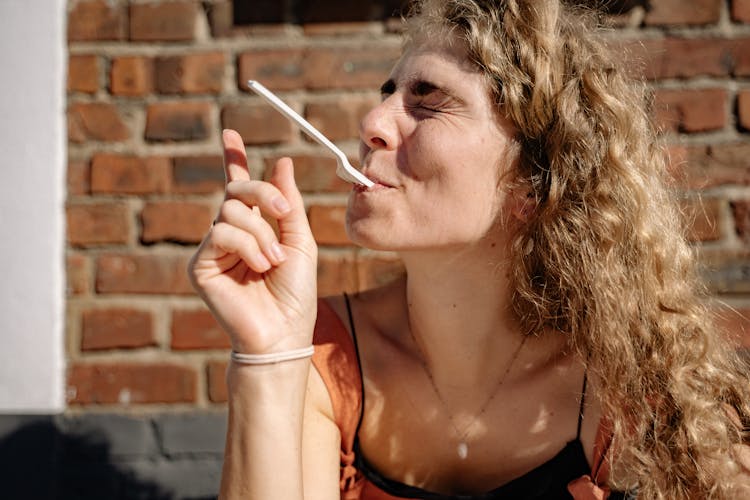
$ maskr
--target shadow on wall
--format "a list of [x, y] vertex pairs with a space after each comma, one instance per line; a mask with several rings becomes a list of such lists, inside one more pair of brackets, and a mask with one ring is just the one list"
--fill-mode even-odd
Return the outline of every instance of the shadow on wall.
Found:
[[193, 489], [198, 495], [190, 494], [191, 480], [187, 478], [181, 491], [175, 491], [174, 483], [182, 481], [175, 472], [178, 468], [195, 483], [197, 476], [188, 467], [172, 464], [168, 457], [158, 453], [151, 453], [117, 456], [112, 454], [111, 436], [104, 432], [92, 432], [90, 424], [81, 425], [64, 417], [48, 416], [21, 417], [17, 416], [0, 416], [0, 497], [9, 500], [23, 499], [46, 500], [118, 500], [122, 499], [155, 500], [170, 500], [177, 499], [202, 500], [217, 497], [206, 494], [206, 490], [216, 491], [218, 487], [218, 473], [221, 458], [215, 457], [214, 473], [210, 474], [209, 484]]

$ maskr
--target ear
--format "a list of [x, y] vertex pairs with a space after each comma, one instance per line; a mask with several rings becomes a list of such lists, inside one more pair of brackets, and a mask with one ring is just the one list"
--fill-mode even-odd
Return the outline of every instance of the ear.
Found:
[[511, 204], [510, 208], [513, 215], [519, 222], [526, 223], [531, 215], [537, 207], [537, 199], [534, 193], [528, 185], [521, 185], [512, 191], [510, 199]]

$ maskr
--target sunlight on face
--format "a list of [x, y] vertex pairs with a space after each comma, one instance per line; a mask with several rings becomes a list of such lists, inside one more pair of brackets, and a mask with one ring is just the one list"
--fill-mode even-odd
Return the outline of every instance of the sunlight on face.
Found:
[[453, 45], [416, 45], [406, 51], [382, 87], [382, 103], [367, 114], [361, 124], [361, 142], [360, 153], [364, 174], [376, 182], [376, 186], [368, 190], [355, 189], [350, 197], [347, 214], [347, 230], [353, 241], [369, 248], [401, 251], [446, 248], [476, 243], [487, 236], [503, 213], [504, 192], [499, 187], [502, 175], [510, 171], [516, 156], [513, 139], [515, 131], [510, 122], [499, 119], [490, 99], [483, 75], [467, 62], [464, 47], [457, 43]]

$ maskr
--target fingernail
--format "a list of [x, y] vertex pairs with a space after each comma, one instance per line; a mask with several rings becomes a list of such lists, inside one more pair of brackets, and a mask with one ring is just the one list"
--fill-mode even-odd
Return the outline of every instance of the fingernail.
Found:
[[258, 253], [255, 257], [255, 261], [256, 265], [259, 269], [257, 270], [261, 270], [264, 271], [270, 269], [272, 265], [271, 264], [264, 254], [260, 253]]
[[287, 201], [283, 197], [277, 196], [272, 201], [272, 205], [281, 213], [285, 213], [289, 211], [290, 207]]
[[276, 242], [271, 243], [271, 253], [274, 257], [277, 262], [282, 262], [286, 260], [286, 254], [283, 248]]

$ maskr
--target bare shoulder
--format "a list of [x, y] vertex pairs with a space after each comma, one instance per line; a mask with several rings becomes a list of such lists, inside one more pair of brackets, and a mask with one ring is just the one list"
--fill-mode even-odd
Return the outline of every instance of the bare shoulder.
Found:
[[[363, 346], [367, 352], [372, 352], [373, 344], [372, 340], [373, 332], [381, 331], [379, 324], [383, 318], [393, 317], [392, 312], [398, 303], [397, 298], [402, 287], [398, 282], [392, 282], [380, 287], [345, 296], [343, 294], [323, 297], [321, 300], [335, 313], [341, 324], [351, 336], [352, 322], [356, 331], [356, 336], [360, 349], [360, 356]], [[314, 409], [324, 415], [329, 416], [333, 419], [333, 407], [330, 395], [323, 379], [315, 366], [311, 364], [310, 374], [308, 378], [306, 402], [306, 406], [309, 411]], [[347, 308], [347, 297], [351, 306]], [[353, 318], [350, 322], [350, 312]]]
[[347, 309], [346, 299], [344, 295], [328, 296], [323, 299], [339, 317], [351, 334], [349, 314], [351, 312], [358, 339], [364, 336], [369, 337], [373, 331], [386, 331], [390, 329], [388, 323], [399, 317], [398, 312], [404, 308], [404, 278], [399, 278], [382, 286], [348, 295], [350, 310]]

